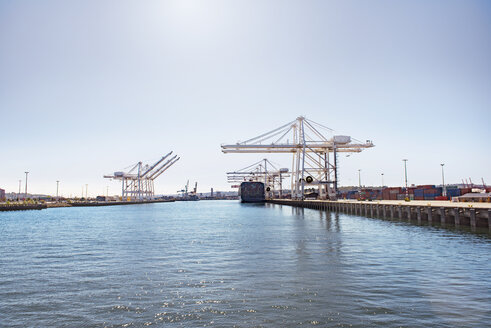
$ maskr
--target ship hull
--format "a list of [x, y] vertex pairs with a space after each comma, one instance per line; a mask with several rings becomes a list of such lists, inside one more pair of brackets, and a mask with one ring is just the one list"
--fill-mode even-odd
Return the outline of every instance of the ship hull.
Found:
[[240, 186], [240, 194], [241, 202], [246, 203], [261, 203], [265, 202], [265, 191], [264, 184], [260, 182], [243, 182]]

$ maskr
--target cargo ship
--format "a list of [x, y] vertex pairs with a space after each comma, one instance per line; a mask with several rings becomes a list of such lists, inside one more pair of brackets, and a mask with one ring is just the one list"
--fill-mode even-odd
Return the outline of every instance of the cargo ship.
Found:
[[246, 203], [261, 203], [265, 202], [265, 190], [264, 183], [260, 182], [243, 182], [240, 184], [239, 195], [240, 193], [241, 202]]

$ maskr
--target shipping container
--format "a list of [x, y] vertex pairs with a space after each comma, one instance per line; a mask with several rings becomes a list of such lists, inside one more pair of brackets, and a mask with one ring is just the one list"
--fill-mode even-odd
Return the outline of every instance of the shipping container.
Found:
[[433, 188], [436, 186], [434, 185], [419, 185], [415, 188], [420, 189], [428, 189]]
[[424, 195], [427, 196], [432, 196], [434, 197], [443, 195], [442, 194], [442, 188], [440, 187], [436, 187], [438, 188], [432, 188], [424, 189]]
[[448, 189], [458, 189], [459, 187], [455, 185], [446, 185], [445, 188]]
[[453, 197], [457, 197], [461, 195], [460, 190], [461, 189], [448, 189], [446, 190], [446, 194], [449, 198]]

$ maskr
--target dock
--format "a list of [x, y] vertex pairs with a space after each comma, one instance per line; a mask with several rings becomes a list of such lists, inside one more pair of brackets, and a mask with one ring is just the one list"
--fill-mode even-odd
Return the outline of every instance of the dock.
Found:
[[350, 214], [376, 218], [391, 219], [405, 219], [419, 223], [426, 222], [430, 224], [437, 223], [459, 226], [469, 226], [472, 228], [488, 228], [491, 232], [491, 203], [459, 203], [447, 201], [409, 201], [411, 202], [386, 200], [376, 201], [362, 201], [340, 200], [336, 201], [322, 200], [303, 200], [273, 199], [267, 201], [268, 203], [313, 209], [340, 212]]

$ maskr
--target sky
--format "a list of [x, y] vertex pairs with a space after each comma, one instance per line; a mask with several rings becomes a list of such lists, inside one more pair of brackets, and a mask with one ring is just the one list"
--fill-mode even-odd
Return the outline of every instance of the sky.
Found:
[[[29, 171], [28, 192], [55, 194], [57, 179], [63, 196], [79, 196], [87, 183], [89, 196], [120, 192], [120, 183], [102, 178], [104, 174], [122, 170], [140, 161], [152, 163], [171, 150], [182, 158], [155, 181], [156, 193], [170, 194], [182, 189], [187, 180], [198, 183], [198, 192], [230, 189], [225, 172], [239, 169], [264, 158], [264, 154], [223, 154], [219, 145], [248, 139], [283, 125], [301, 115], [360, 140], [372, 139], [376, 147], [339, 159], [339, 185], [357, 185], [359, 168], [363, 185], [380, 185], [383, 172], [385, 185], [402, 186], [404, 182], [403, 158], [407, 159], [408, 184], [441, 184], [441, 163], [445, 164], [445, 183], [459, 183], [464, 177], [480, 184], [482, 178], [491, 185], [489, 141], [491, 137], [491, 1], [425, 1], [254, 1], [185, 1], [20, 1], [0, 0], [0, 129], [1, 133], [0, 188], [16, 193], [20, 179], [24, 190], [25, 171]], [[266, 157], [283, 168], [291, 165], [290, 157], [272, 154]]]

